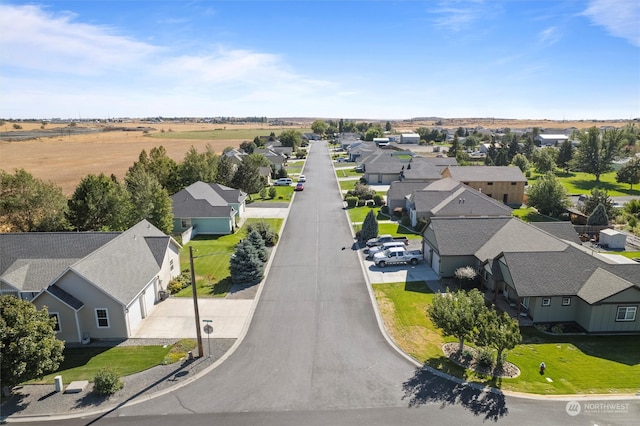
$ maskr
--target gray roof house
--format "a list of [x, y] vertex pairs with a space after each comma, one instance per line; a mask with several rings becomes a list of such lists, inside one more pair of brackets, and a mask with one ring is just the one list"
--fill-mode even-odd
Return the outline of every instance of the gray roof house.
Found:
[[441, 178], [441, 173], [449, 166], [457, 164], [455, 158], [441, 157], [425, 157], [415, 156], [408, 158], [381, 149], [361, 160], [361, 162], [364, 166], [364, 177], [371, 184], [390, 184], [394, 181], [401, 181], [408, 180], [418, 182], [430, 182], [435, 181]]
[[9, 294], [34, 303], [39, 310], [46, 305], [50, 315], [57, 318], [56, 332], [58, 338], [67, 342], [80, 343], [88, 338], [109, 339], [126, 339], [133, 336], [144, 320], [154, 309], [171, 279], [180, 274], [179, 259], [180, 245], [172, 238], [163, 233], [147, 221], [143, 220], [125, 232], [13, 233], [0, 235], [0, 294]]
[[215, 183], [207, 183], [198, 181], [171, 196], [174, 216], [174, 233], [182, 235], [182, 244], [186, 243], [197, 234], [227, 235], [234, 232], [236, 225], [236, 220], [244, 213], [247, 194], [240, 190]]
[[391, 212], [396, 208], [406, 209], [406, 197], [410, 195], [414, 192], [425, 188], [430, 183], [426, 182], [406, 181], [392, 181], [386, 195], [386, 204]]
[[[423, 245], [426, 260], [441, 277], [451, 277], [456, 269], [463, 266], [472, 266], [480, 273], [481, 281], [490, 299], [497, 303], [504, 302], [513, 307], [519, 317], [533, 323], [574, 322], [590, 333], [640, 332], [640, 319], [636, 316], [640, 301], [640, 265], [625, 258], [617, 261], [594, 252], [575, 242], [571, 224], [566, 221], [549, 227], [538, 227], [515, 218], [500, 217], [478, 218], [433, 217], [423, 232]], [[553, 231], [554, 235], [540, 228]]]
[[434, 216], [462, 216], [466, 217], [481, 216], [511, 216], [512, 209], [505, 205], [467, 186], [448, 178], [431, 183], [423, 189], [415, 191], [406, 197], [406, 208], [411, 221], [411, 225], [415, 227], [421, 218], [430, 218]]

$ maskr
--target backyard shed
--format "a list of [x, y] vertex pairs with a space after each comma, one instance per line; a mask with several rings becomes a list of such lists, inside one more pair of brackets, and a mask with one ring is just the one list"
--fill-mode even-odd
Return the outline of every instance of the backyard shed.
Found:
[[604, 229], [600, 231], [599, 243], [602, 245], [605, 245], [612, 249], [624, 249], [626, 244], [626, 235], [620, 232], [613, 229]]

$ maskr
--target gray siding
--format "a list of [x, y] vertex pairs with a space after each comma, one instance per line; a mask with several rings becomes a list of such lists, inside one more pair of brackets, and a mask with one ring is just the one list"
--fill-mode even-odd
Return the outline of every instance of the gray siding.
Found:
[[35, 300], [35, 305], [40, 311], [45, 305], [50, 313], [56, 312], [59, 315], [61, 332], [56, 333], [56, 338], [66, 342], [79, 343], [81, 340], [81, 335], [78, 334], [78, 329], [74, 312], [70, 307], [48, 293], [44, 293]]
[[576, 303], [579, 299], [575, 296], [571, 298], [571, 303], [567, 306], [562, 306], [562, 301], [563, 297], [549, 297], [550, 301], [549, 306], [543, 306], [542, 304], [544, 297], [530, 297], [529, 314], [534, 322], [563, 322], [574, 321], [577, 310]]
[[616, 321], [617, 308], [620, 306], [637, 306], [640, 310], [640, 304], [618, 303], [620, 304], [604, 304], [591, 306], [591, 312], [590, 319], [588, 324], [587, 331], [592, 332], [632, 332], [630, 331], [640, 332], [640, 312], [636, 311], [636, 316], [635, 321]]
[[468, 266], [475, 267], [477, 260], [473, 255], [467, 256], [441, 256], [440, 273], [441, 277], [453, 277], [456, 269], [461, 267]]

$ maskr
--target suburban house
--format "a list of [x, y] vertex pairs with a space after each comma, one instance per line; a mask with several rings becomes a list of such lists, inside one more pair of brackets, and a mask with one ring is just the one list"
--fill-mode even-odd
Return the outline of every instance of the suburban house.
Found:
[[[280, 153], [268, 148], [257, 148], [254, 150], [254, 154], [260, 154], [264, 155], [277, 170], [281, 168], [286, 166], [287, 162], [287, 157], [284, 153]], [[287, 151], [291, 151], [290, 147]]]
[[524, 190], [527, 183], [527, 179], [519, 168], [514, 166], [453, 166], [443, 170], [442, 177], [449, 177], [455, 180], [471, 187], [497, 200], [509, 205], [519, 206], [524, 202]]
[[226, 235], [234, 232], [236, 228], [236, 222], [245, 211], [245, 202], [247, 194], [239, 190], [215, 183], [207, 183], [199, 181], [192, 184], [171, 196], [173, 208], [174, 220], [173, 233], [182, 235], [182, 244], [186, 243], [196, 235], [201, 234]]
[[397, 208], [402, 210], [406, 210], [406, 198], [414, 192], [425, 188], [430, 182], [420, 182], [403, 180], [405, 181], [392, 181], [386, 195], [386, 204], [392, 213]]
[[144, 219], [125, 232], [68, 232], [16, 233], [0, 234], [0, 294], [9, 294], [34, 303], [38, 309], [47, 306], [49, 314], [57, 319], [56, 331], [58, 339], [74, 343], [87, 342], [90, 338], [105, 339], [126, 339], [134, 335], [144, 319], [152, 312], [156, 304], [163, 299], [165, 290], [170, 280], [180, 274], [179, 257], [180, 245], [172, 238], [166, 235]]
[[640, 264], [620, 256], [602, 255], [578, 244], [571, 223], [560, 222], [551, 226], [526, 223], [516, 218], [500, 217], [436, 217], [431, 218], [423, 234], [423, 245], [426, 261], [442, 277], [452, 277], [457, 268], [470, 265], [479, 272], [487, 297], [495, 303], [504, 301], [520, 319], [534, 323], [574, 322], [590, 333], [640, 332], [640, 321], [637, 312], [640, 301]]
[[455, 158], [443, 157], [431, 157], [409, 156], [412, 154], [405, 152], [390, 152], [379, 149], [360, 161], [364, 169], [364, 178], [371, 184], [384, 184], [388, 185], [395, 181], [402, 181], [406, 180], [418, 182], [431, 182], [442, 178], [441, 174], [448, 166], [457, 164]]
[[429, 184], [424, 188], [413, 192], [406, 197], [406, 208], [413, 227], [417, 225], [419, 219], [437, 216], [462, 216], [466, 217], [481, 216], [511, 216], [512, 209], [505, 205], [469, 187], [449, 178], [444, 178]]
[[539, 134], [534, 139], [534, 141], [538, 142], [542, 147], [558, 146], [569, 139], [567, 135], [563, 134]]

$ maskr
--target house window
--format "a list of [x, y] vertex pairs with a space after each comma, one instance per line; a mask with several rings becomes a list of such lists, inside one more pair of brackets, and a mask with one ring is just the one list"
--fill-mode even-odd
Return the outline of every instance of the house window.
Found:
[[97, 323], [97, 327], [100, 328], [109, 328], [109, 325], [108, 310], [104, 308], [96, 308], [95, 311]]
[[173, 271], [174, 269], [174, 259], [170, 259], [169, 263], [170, 267], [170, 270]]
[[488, 187], [489, 186], [492, 186], [493, 184], [493, 182], [487, 182]]
[[59, 313], [55, 312], [50, 312], [49, 314], [49, 318], [55, 318], [55, 325], [53, 326], [53, 330], [57, 333], [61, 331], [60, 320], [60, 318]]
[[562, 306], [569, 306], [571, 303], [571, 298], [569, 297], [563, 297], [562, 300]]
[[469, 184], [469, 182], [463, 182], [463, 184], [468, 186]]
[[635, 321], [636, 314], [637, 308], [636, 306], [629, 306], [625, 307], [618, 307], [617, 310], [616, 321]]
[[542, 301], [542, 306], [550, 306], [550, 298], [543, 298]]
[[191, 219], [181, 219], [181, 225], [183, 229], [190, 228], [191, 226]]
[[510, 185], [512, 186], [516, 186], [517, 184], [517, 182], [511, 182]]
[[529, 297], [524, 297], [521, 302], [521, 304], [524, 308], [528, 309], [529, 303]]

